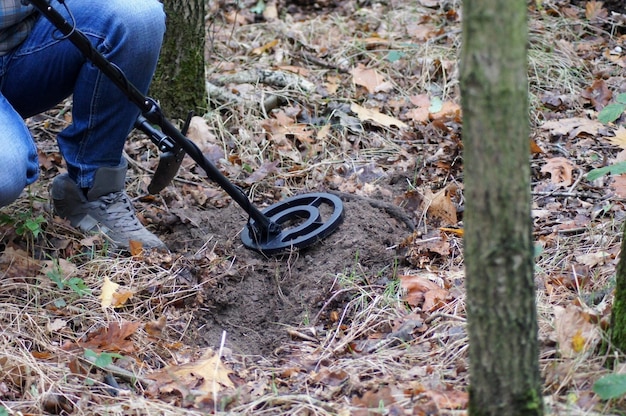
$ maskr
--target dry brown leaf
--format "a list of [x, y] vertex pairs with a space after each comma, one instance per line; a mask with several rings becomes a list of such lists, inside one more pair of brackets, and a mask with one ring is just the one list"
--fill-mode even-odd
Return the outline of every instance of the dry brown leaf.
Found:
[[608, 11], [603, 8], [605, 2], [592, 0], [586, 2], [585, 9], [585, 17], [589, 20], [595, 20], [605, 18], [608, 16]]
[[113, 295], [118, 289], [120, 285], [110, 280], [109, 276], [105, 276], [102, 284], [100, 297], [101, 303], [101, 307], [104, 309], [113, 305]]
[[603, 79], [596, 79], [591, 86], [588, 87], [581, 92], [581, 97], [588, 99], [596, 111], [599, 111], [608, 104], [612, 97], [612, 92], [608, 87]]
[[444, 101], [440, 110], [434, 113], [430, 113], [430, 118], [433, 120], [439, 120], [453, 118], [455, 119], [460, 117], [461, 109], [460, 105], [454, 102], [450, 101]]
[[161, 315], [161, 317], [157, 320], [149, 322], [145, 324], [144, 329], [150, 336], [157, 338], [161, 336], [163, 332], [166, 327], [167, 319], [165, 315]]
[[256, 55], [261, 55], [266, 52], [278, 45], [279, 41], [279, 39], [275, 39], [259, 47], [254, 48], [251, 52], [251, 54]]
[[590, 322], [590, 318], [588, 314], [583, 311], [582, 308], [574, 304], [570, 304], [566, 307], [554, 306], [554, 320], [559, 352], [563, 358], [572, 358], [576, 356], [580, 353], [591, 349], [601, 340], [600, 330], [598, 326]]
[[405, 292], [404, 300], [411, 306], [419, 306], [424, 303], [426, 293], [432, 291], [437, 291], [442, 289], [439, 285], [425, 277], [418, 275], [401, 275], [399, 278], [401, 287]]
[[424, 302], [422, 306], [422, 310], [429, 312], [439, 309], [445, 305], [446, 301], [449, 297], [449, 293], [447, 289], [440, 289], [430, 290], [424, 293]]
[[422, 205], [422, 210], [426, 210], [430, 216], [441, 221], [441, 226], [449, 226], [457, 224], [458, 220], [456, 207], [452, 199], [452, 195], [459, 189], [455, 184], [450, 184], [434, 194], [429, 188], [425, 188], [424, 193], [424, 199]]
[[622, 174], [611, 177], [611, 181], [610, 188], [614, 191], [616, 195], [622, 198], [626, 198], [626, 174]]
[[575, 117], [571, 118], [547, 121], [540, 126], [541, 129], [549, 131], [552, 135], [561, 136], [567, 135], [571, 139], [583, 134], [593, 135], [597, 135], [599, 131], [605, 127], [603, 124], [596, 120], [592, 120], [581, 117]]
[[34, 259], [26, 252], [20, 249], [14, 249], [13, 247], [7, 246], [0, 257], [0, 265], [2, 265], [3, 273], [5, 277], [33, 277], [37, 275], [42, 268], [42, 263]]
[[552, 183], [559, 186], [570, 186], [572, 183], [572, 172], [575, 166], [572, 162], [565, 158], [561, 157], [549, 158], [545, 165], [541, 168], [541, 172], [550, 174]]
[[189, 390], [199, 390], [205, 393], [210, 394], [221, 391], [226, 388], [233, 388], [234, 384], [228, 376], [233, 373], [223, 364], [218, 355], [214, 353], [211, 349], [207, 349], [199, 360], [195, 362], [186, 364], [169, 366], [157, 372], [151, 373], [145, 377], [156, 381], [154, 388], [163, 393], [168, 393], [174, 391], [180, 391], [181, 386]]
[[540, 146], [536, 143], [536, 141], [531, 139], [530, 144], [531, 155], [532, 154], [539, 154], [544, 153]]
[[424, 392], [425, 395], [430, 397], [437, 405], [438, 409], [466, 409], [469, 402], [469, 396], [467, 392], [456, 390], [429, 390]]
[[400, 128], [408, 128], [407, 124], [395, 118], [379, 112], [375, 110], [365, 108], [355, 103], [352, 103], [350, 108], [357, 116], [361, 121], [369, 121], [374, 123], [380, 125], [387, 127], [396, 126]]
[[[105, 351], [112, 352], [118, 352], [132, 353], [136, 351], [136, 347], [132, 341], [127, 338], [134, 334], [141, 324], [137, 322], [122, 321], [121, 323], [116, 322], [112, 322], [106, 327], [102, 327], [97, 330], [90, 333], [85, 341], [76, 343], [79, 347], [91, 349], [97, 352]], [[70, 345], [63, 348], [70, 348], [73, 346]]]
[[377, 92], [380, 87], [385, 84], [385, 78], [374, 69], [367, 68], [362, 64], [358, 64], [356, 68], [353, 68], [350, 72], [353, 78], [353, 82], [358, 85], [362, 86], [366, 88], [370, 94]]
[[626, 149], [626, 129], [625, 127], [620, 125], [615, 131], [613, 137], [607, 137], [608, 141], [617, 146], [618, 146], [623, 149]]
[[133, 257], [137, 258], [142, 256], [143, 252], [143, 243], [140, 241], [133, 240], [129, 240], [129, 251], [132, 257]]
[[596, 252], [580, 255], [576, 256], [575, 259], [578, 263], [580, 263], [589, 267], [594, 267], [598, 265], [602, 265], [613, 258], [611, 254], [605, 251], [600, 251]]

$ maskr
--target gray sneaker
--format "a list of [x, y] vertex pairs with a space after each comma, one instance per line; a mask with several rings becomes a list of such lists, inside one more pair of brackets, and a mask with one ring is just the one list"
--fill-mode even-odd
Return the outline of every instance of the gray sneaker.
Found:
[[144, 249], [151, 249], [168, 250], [163, 242], [140, 223], [130, 200], [123, 189], [126, 171], [126, 163], [118, 167], [110, 168], [100, 168], [96, 173], [93, 187], [85, 194], [67, 174], [58, 175], [53, 181], [51, 188], [51, 194], [54, 211], [57, 215], [70, 221], [71, 225], [86, 233], [95, 232], [103, 233], [110, 241], [115, 249], [128, 249], [130, 240], [140, 242]]

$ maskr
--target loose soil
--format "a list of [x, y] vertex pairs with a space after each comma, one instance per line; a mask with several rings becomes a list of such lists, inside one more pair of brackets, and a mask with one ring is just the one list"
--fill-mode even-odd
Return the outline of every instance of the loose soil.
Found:
[[[187, 331], [188, 342], [218, 348], [225, 331], [227, 346], [236, 353], [248, 356], [268, 356], [290, 336], [285, 328], [307, 324], [314, 320], [325, 319], [330, 311], [346, 298], [335, 297], [332, 304], [324, 305], [337, 289], [337, 273], [349, 274], [358, 270], [360, 276], [376, 276], [377, 281], [368, 283], [385, 285], [394, 273], [392, 266], [397, 256], [395, 246], [412, 231], [404, 218], [390, 202], [352, 197], [344, 202], [344, 221], [332, 235], [310, 247], [282, 255], [268, 257], [244, 247], [238, 235], [246, 223], [245, 212], [235, 203], [223, 208], [185, 211], [189, 223], [179, 223], [173, 226], [170, 234], [161, 235], [172, 250], [193, 253], [207, 245], [226, 259], [228, 265], [207, 289], [195, 307], [195, 318]], [[202, 274], [195, 269], [194, 274]]]

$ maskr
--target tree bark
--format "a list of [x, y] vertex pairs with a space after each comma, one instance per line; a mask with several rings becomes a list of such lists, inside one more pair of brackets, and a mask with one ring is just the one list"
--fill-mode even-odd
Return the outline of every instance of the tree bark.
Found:
[[463, 45], [461, 53], [461, 79], [466, 207], [464, 215], [465, 231], [465, 255], [470, 372], [470, 415], [543, 415], [538, 357], [537, 324], [535, 298], [530, 185], [527, 59], [527, 13], [525, 0], [465, 0], [463, 4]]
[[623, 232], [620, 256], [616, 271], [616, 286], [611, 315], [610, 330], [610, 335], [612, 346], [623, 353], [626, 352], [626, 225]]
[[207, 96], [205, 84], [205, 18], [205, 0], [165, 0], [164, 5], [167, 16], [167, 28], [157, 70], [152, 82], [150, 95], [158, 100], [168, 118], [174, 118], [184, 119], [190, 110], [201, 114], [205, 112], [207, 107]]

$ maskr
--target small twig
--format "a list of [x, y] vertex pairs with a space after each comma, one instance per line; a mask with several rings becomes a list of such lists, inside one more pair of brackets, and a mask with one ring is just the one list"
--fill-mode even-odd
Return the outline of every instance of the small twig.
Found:
[[579, 168], [578, 171], [578, 177], [577, 179], [570, 188], [568, 192], [573, 193], [576, 188], [583, 178], [584, 176], [583, 170]]
[[424, 324], [429, 324], [435, 320], [439, 318], [443, 318], [455, 320], [462, 322], [466, 322], [466, 318], [465, 318], [455, 315], [444, 313], [436, 313], [429, 316], [429, 317], [424, 320]]
[[604, 197], [601, 195], [584, 192], [578, 192], [564, 191], [560, 192], [554, 191], [533, 191], [531, 194], [534, 196], [549, 196], [569, 198], [569, 197], [580, 198], [597, 199], [601, 199]]
[[315, 342], [319, 342], [319, 340], [313, 337], [296, 330], [287, 328], [289, 329], [286, 330], [289, 335], [293, 337], [302, 339], [308, 341]]

